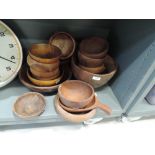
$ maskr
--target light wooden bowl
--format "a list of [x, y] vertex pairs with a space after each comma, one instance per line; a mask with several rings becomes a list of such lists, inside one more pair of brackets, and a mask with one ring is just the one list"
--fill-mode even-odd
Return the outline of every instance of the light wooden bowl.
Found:
[[61, 50], [57, 47], [53, 45], [52, 46], [48, 44], [33, 44], [29, 50], [29, 55], [35, 60], [39, 62], [47, 64], [58, 62], [61, 55]]
[[35, 60], [34, 59], [29, 56], [31, 55], [28, 55], [27, 58], [27, 63], [29, 66], [31, 68], [39, 72], [51, 72], [57, 68], [58, 68], [60, 64], [59, 60], [50, 64], [40, 63]]
[[96, 109], [94, 109], [88, 112], [76, 114], [72, 113], [70, 113], [64, 110], [60, 105], [60, 103], [58, 99], [57, 98], [56, 96], [55, 101], [55, 108], [57, 112], [61, 115], [61, 117], [70, 122], [77, 123], [83, 122], [92, 118], [96, 113]]
[[75, 50], [76, 46], [76, 44], [75, 40], [69, 33], [63, 32], [59, 32], [57, 33], [56, 33], [50, 38], [49, 43], [50, 45], [54, 45], [59, 48], [61, 49], [62, 53], [61, 59], [64, 60], [70, 58], [73, 54]]
[[29, 92], [24, 94], [18, 98], [13, 106], [13, 111], [15, 115], [23, 119], [30, 119], [34, 117], [38, 116], [45, 110], [46, 102], [44, 96], [38, 93], [34, 92]]
[[36, 79], [33, 77], [32, 76], [29, 71], [27, 71], [27, 75], [30, 81], [34, 84], [38, 86], [51, 86], [55, 85], [59, 83], [63, 75], [63, 74], [55, 79], [51, 80], [40, 80]]

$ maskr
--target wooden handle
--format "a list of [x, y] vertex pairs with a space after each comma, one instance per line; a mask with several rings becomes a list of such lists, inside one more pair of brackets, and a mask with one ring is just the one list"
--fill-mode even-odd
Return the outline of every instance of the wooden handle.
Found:
[[101, 109], [107, 113], [109, 115], [111, 115], [112, 111], [112, 110], [108, 105], [104, 104], [102, 104], [97, 98], [96, 100], [96, 107]]

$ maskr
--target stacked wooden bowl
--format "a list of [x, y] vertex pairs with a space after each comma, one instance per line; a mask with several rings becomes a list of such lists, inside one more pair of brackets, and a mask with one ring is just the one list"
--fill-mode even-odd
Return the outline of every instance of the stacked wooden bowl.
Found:
[[80, 44], [79, 50], [76, 56], [76, 53], [72, 59], [72, 68], [75, 78], [86, 82], [91, 84], [92, 86], [96, 88], [100, 87], [104, 85], [113, 77], [117, 70], [117, 66], [115, 62], [112, 57], [110, 57], [107, 53], [109, 49], [109, 45], [107, 41], [105, 39], [98, 37], [94, 37], [83, 40]]
[[64, 82], [59, 86], [58, 91], [58, 93], [56, 98], [55, 105], [57, 111], [61, 116], [69, 121], [74, 122], [76, 123], [85, 121], [89, 119], [94, 116], [96, 112], [96, 108], [99, 108], [106, 112], [107, 114], [111, 114], [112, 111], [111, 110], [107, 105], [100, 103], [95, 95], [93, 87], [89, 84], [85, 82], [78, 80], [69, 80]]
[[27, 57], [27, 61], [29, 68], [27, 72], [27, 75], [29, 79], [34, 85], [41, 86], [50, 86], [55, 85], [61, 80], [63, 72], [61, 72], [59, 68], [61, 52], [60, 49], [55, 46], [51, 46], [48, 44], [33, 44], [30, 49], [29, 51], [29, 55]]

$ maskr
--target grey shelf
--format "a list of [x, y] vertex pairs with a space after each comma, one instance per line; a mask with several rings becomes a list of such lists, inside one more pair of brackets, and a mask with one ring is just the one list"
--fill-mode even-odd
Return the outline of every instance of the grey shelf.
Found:
[[[43, 114], [40, 116], [34, 119], [30, 120], [24, 120], [20, 119], [13, 114], [12, 111], [12, 107], [18, 97], [24, 93], [29, 92], [30, 92], [30, 90], [23, 86], [18, 79], [16, 79], [10, 84], [2, 89], [0, 89], [0, 125], [9, 125], [26, 124], [45, 123], [51, 123], [60, 122], [64, 123], [65, 121], [56, 113], [54, 105], [54, 100], [55, 94], [50, 94], [46, 95], [47, 106]], [[122, 112], [122, 110], [117, 99], [109, 86], [105, 86], [105, 87], [96, 91], [98, 98], [104, 103], [108, 103], [111, 108], [112, 108], [113, 112], [111, 116], [107, 116], [105, 113], [100, 110], [97, 110], [97, 113], [95, 117], [100, 117], [107, 118], [120, 116]]]

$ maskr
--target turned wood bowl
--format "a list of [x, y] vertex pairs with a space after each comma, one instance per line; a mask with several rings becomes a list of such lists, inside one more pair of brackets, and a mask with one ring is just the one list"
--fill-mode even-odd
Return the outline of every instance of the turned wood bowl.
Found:
[[52, 63], [58, 62], [61, 55], [61, 50], [57, 47], [53, 45], [45, 44], [33, 44], [29, 50], [29, 54], [31, 57], [32, 58], [37, 61], [41, 63], [49, 64]]
[[87, 67], [80, 64], [79, 63], [79, 67], [89, 72], [96, 74], [103, 73], [105, 69], [106, 69], [104, 64], [100, 65], [102, 66], [96, 67]]
[[116, 72], [118, 67], [113, 58], [108, 55], [105, 56], [104, 60], [104, 64], [106, 68], [106, 73], [101, 74], [97, 74], [91, 73], [79, 67], [78, 64], [77, 56], [75, 54], [72, 58], [72, 62], [71, 63], [72, 67], [72, 71], [75, 78], [79, 80], [84, 81], [90, 84], [95, 88], [101, 87], [102, 86], [108, 83], [110, 79], [114, 76]]
[[58, 77], [54, 79], [50, 80], [39, 80], [33, 77], [30, 72], [31, 71], [27, 70], [27, 76], [31, 82], [35, 85], [40, 86], [51, 86], [55, 85], [59, 83], [63, 75], [63, 73]]
[[108, 114], [111, 114], [112, 112], [111, 108], [107, 105], [100, 102], [97, 98], [97, 97], [94, 96], [94, 98], [90, 104], [86, 105], [86, 107], [81, 108], [77, 109], [71, 108], [64, 105], [60, 100], [57, 94], [57, 97], [59, 101], [59, 105], [65, 110], [72, 113], [75, 113], [88, 112], [91, 110], [98, 108], [99, 108], [104, 111]]
[[58, 100], [56, 96], [55, 101], [55, 108], [58, 114], [60, 114], [61, 117], [70, 122], [77, 123], [83, 122], [92, 118], [96, 113], [96, 109], [94, 109], [90, 111], [83, 113], [77, 113], [79, 114], [75, 113], [72, 113], [68, 112], [61, 107], [60, 104], [59, 100]]
[[59, 86], [58, 91], [58, 95], [61, 101], [65, 106], [73, 108], [80, 108], [84, 107], [92, 102], [92, 101], [94, 97], [94, 90], [92, 86], [87, 83], [84, 82], [79, 80], [69, 80], [64, 82]]
[[109, 46], [108, 42], [104, 38], [98, 37], [90, 37], [92, 38], [88, 38], [81, 41], [80, 46], [80, 51], [85, 52], [83, 53], [95, 54], [93, 55], [97, 54], [102, 53], [106, 54], [108, 52]]
[[59, 68], [57, 68], [51, 72], [41, 72], [34, 69], [30, 67], [30, 71], [33, 77], [39, 80], [51, 80], [56, 78], [59, 77], [60, 73], [60, 72]]
[[43, 93], [51, 93], [56, 92], [60, 84], [64, 82], [65, 81], [70, 79], [72, 75], [72, 73], [69, 67], [65, 65], [63, 66], [64, 70], [64, 73], [59, 83], [55, 85], [51, 86], [37, 86], [32, 83], [27, 76], [27, 67], [25, 66], [22, 67], [19, 73], [19, 78], [22, 84], [26, 87], [33, 91]]
[[59, 68], [60, 63], [59, 60], [49, 64], [42, 63], [38, 62], [32, 58], [28, 55], [27, 58], [27, 63], [29, 67], [39, 72], [51, 72], [57, 68]]
[[88, 57], [83, 54], [79, 51], [78, 54], [79, 63], [84, 66], [89, 67], [98, 67], [103, 65], [104, 63], [104, 58], [98, 59]]
[[29, 119], [40, 115], [45, 109], [46, 104], [44, 96], [38, 93], [34, 92], [29, 92], [24, 94], [18, 98], [13, 106], [13, 111], [15, 114], [17, 116], [24, 119]]
[[60, 50], [61, 48], [62, 54], [61, 59], [64, 60], [70, 58], [73, 54], [75, 50], [76, 46], [76, 44], [75, 40], [69, 33], [63, 32], [60, 32], [56, 33], [50, 38], [49, 43], [52, 46], [53, 45], [59, 48]]

